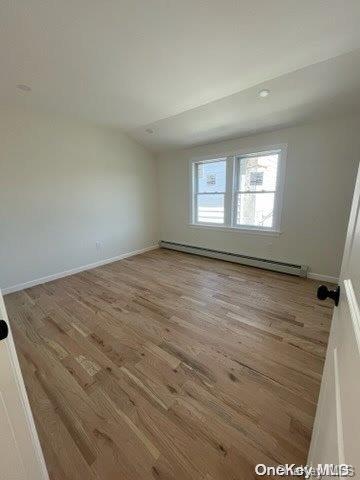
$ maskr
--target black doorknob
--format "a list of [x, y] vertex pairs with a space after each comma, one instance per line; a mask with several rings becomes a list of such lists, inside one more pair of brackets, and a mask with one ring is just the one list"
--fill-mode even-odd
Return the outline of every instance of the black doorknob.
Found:
[[8, 334], [8, 327], [7, 323], [3, 320], [0, 320], [0, 340], [7, 338]]
[[327, 286], [325, 285], [321, 285], [318, 287], [317, 294], [317, 298], [320, 300], [324, 300], [330, 297], [333, 301], [334, 299], [335, 306], [338, 306], [340, 293], [340, 287], [338, 286], [333, 290], [329, 290]]

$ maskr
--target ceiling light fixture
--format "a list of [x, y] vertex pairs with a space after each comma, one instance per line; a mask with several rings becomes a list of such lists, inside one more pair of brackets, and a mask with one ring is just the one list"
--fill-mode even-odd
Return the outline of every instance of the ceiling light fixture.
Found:
[[31, 91], [31, 87], [27, 85], [23, 84], [17, 84], [16, 87], [17, 89], [22, 91], [25, 92], [29, 92]]
[[270, 94], [270, 90], [266, 89], [265, 89], [258, 91], [258, 96], [261, 98], [265, 98], [269, 96]]

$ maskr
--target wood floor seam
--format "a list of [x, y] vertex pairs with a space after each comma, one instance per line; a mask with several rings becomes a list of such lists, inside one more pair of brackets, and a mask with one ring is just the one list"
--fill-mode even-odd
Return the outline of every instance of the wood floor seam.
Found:
[[4, 296], [25, 382], [51, 480], [249, 480], [257, 478], [253, 467], [258, 463], [305, 463], [314, 419], [331, 320], [331, 309], [320, 304], [315, 295], [317, 285], [314, 281], [179, 252], [159, 249]]

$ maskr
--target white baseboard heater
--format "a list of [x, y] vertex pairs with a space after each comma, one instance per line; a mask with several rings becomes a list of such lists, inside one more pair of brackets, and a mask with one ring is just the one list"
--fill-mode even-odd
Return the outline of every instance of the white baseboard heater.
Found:
[[160, 247], [208, 257], [241, 264], [254, 267], [290, 274], [303, 277], [307, 277], [307, 273], [309, 268], [308, 266], [293, 264], [272, 260], [227, 252], [200, 247], [161, 240], [159, 243]]

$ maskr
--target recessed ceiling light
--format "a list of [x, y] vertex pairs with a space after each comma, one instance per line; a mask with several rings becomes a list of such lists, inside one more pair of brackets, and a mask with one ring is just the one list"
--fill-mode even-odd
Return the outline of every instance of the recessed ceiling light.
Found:
[[145, 133], [152, 134], [154, 133], [154, 130], [150, 128], [147, 128], [145, 131], [147, 132]]
[[264, 98], [270, 95], [270, 90], [266, 89], [265, 89], [258, 91], [258, 95], [260, 98]]
[[17, 89], [22, 91], [25, 92], [29, 92], [31, 91], [31, 87], [27, 85], [23, 84], [17, 84], [16, 87]]

